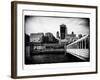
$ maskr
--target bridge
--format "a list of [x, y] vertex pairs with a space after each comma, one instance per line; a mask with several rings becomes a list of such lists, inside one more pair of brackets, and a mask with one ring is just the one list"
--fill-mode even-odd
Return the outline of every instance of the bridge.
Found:
[[71, 54], [85, 61], [89, 61], [89, 57], [90, 55], [89, 51], [90, 45], [90, 40], [89, 42], [90, 36], [88, 35], [86, 35], [81, 38], [65, 46], [66, 51]]

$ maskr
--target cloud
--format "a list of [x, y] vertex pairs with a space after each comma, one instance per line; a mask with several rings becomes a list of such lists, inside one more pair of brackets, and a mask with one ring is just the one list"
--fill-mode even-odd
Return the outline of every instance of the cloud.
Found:
[[43, 33], [49, 32], [53, 33], [54, 36], [56, 36], [56, 32], [59, 31], [60, 31], [60, 26], [61, 24], [65, 24], [67, 26], [68, 32], [68, 33], [72, 33], [70, 32], [74, 31], [74, 33], [78, 34], [82, 33], [80, 34], [89, 34], [89, 19], [87, 18], [73, 18], [67, 17], [69, 18], [65, 17], [67, 18], [53, 17], [41, 17], [29, 16], [25, 16], [25, 32], [28, 34], [32, 33], [45, 32]]

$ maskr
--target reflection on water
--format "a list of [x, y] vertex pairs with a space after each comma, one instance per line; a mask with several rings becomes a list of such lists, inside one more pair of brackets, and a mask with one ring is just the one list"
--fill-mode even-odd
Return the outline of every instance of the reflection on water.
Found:
[[82, 60], [68, 53], [65, 54], [64, 52], [55, 52], [57, 53], [54, 52], [50, 53], [49, 51], [48, 53], [44, 53], [40, 54], [42, 53], [34, 55], [31, 57], [24, 60], [26, 60], [25, 63], [28, 64], [39, 64], [52, 63], [56, 63], [69, 62], [82, 62]]

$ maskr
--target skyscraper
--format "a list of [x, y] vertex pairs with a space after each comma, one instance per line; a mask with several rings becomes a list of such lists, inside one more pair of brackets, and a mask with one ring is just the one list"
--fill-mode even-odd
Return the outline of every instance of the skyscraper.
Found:
[[60, 27], [60, 35], [61, 39], [65, 39], [66, 35], [67, 35], [67, 31], [66, 26], [65, 24], [61, 24]]
[[57, 38], [60, 38], [59, 33], [59, 32], [58, 30], [56, 34]]

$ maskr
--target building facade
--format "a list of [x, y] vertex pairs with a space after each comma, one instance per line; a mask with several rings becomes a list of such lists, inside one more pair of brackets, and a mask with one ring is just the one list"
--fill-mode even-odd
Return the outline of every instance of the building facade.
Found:
[[52, 33], [48, 32], [46, 33], [45, 34], [45, 35], [43, 39], [43, 42], [46, 43], [58, 43], [58, 41], [54, 36]]
[[67, 34], [67, 28], [65, 24], [61, 24], [60, 27], [60, 35], [61, 39], [65, 39], [65, 38]]
[[[78, 38], [77, 36], [76, 38], [76, 33], [75, 35], [73, 31], [71, 34], [68, 34], [67, 28], [65, 24], [61, 24], [60, 27], [60, 34], [61, 42], [70, 43], [77, 40]], [[57, 35], [58, 37], [58, 34]]]
[[32, 33], [30, 36], [30, 42], [39, 43], [43, 42], [43, 38], [44, 34], [42, 33]]
[[57, 31], [56, 35], [57, 39], [60, 39], [59, 31]]
[[76, 33], [75, 35], [73, 31], [71, 34], [67, 34], [66, 36], [66, 40], [70, 43], [75, 41], [79, 38], [77, 36], [76, 38]]

